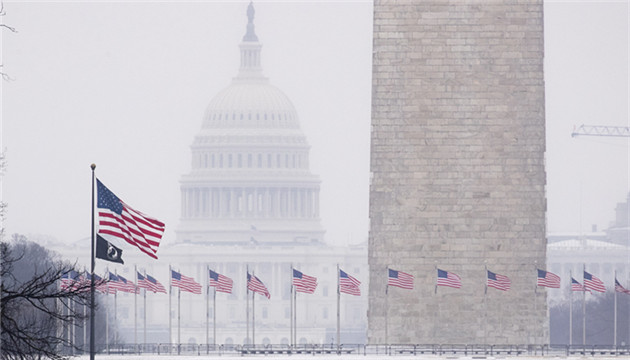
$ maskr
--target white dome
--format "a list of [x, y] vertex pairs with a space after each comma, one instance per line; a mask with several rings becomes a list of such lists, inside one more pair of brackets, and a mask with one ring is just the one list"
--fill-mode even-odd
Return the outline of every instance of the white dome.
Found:
[[235, 82], [217, 94], [211, 101], [206, 110], [202, 124], [203, 129], [216, 128], [264, 128], [299, 129], [299, 122], [295, 108], [289, 99], [282, 91], [266, 82], [259, 81], [253, 82]]

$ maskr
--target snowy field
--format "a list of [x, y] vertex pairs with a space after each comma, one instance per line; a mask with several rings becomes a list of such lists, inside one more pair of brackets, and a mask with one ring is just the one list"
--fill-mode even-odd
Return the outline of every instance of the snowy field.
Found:
[[[311, 360], [316, 357], [320, 358], [333, 359], [353, 360], [368, 359], [417, 360], [423, 359], [432, 360], [496, 360], [503, 359], [534, 360], [557, 359], [577, 360], [592, 359], [602, 360], [613, 359], [629, 359], [625, 356], [568, 356], [555, 356], [551, 355], [547, 356], [498, 356], [494, 357], [486, 356], [475, 356], [421, 355], [392, 355], [392, 356], [373, 354], [363, 355], [306, 355], [302, 354], [298, 355], [246, 355], [234, 354], [212, 355], [186, 356], [160, 355], [97, 355], [94, 359], [117, 360], [143, 360], [148, 359], [171, 360], [218, 360], [228, 358], [253, 358], [276, 359], [305, 360]], [[79, 356], [71, 359], [89, 360], [89, 356]]]

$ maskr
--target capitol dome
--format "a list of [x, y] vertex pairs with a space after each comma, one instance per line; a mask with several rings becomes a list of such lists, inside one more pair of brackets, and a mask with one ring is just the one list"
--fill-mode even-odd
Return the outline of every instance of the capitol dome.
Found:
[[222, 128], [264, 128], [299, 129], [299, 123], [296, 110], [287, 96], [276, 87], [265, 82], [248, 82], [234, 81], [234, 83], [223, 90], [212, 99], [205, 112], [202, 125], [203, 129]]
[[261, 64], [261, 46], [255, 33], [253, 21], [254, 15], [253, 4], [248, 7], [248, 18], [247, 31], [240, 45], [241, 61], [238, 75], [232, 80], [232, 84], [218, 93], [211, 101], [206, 110], [202, 125], [202, 129], [225, 128], [278, 129], [299, 129], [299, 123], [296, 110], [287, 96], [278, 88], [270, 84], [268, 79], [263, 76]]
[[178, 241], [211, 244], [249, 244], [252, 239], [257, 243], [294, 244], [321, 244], [324, 234], [319, 215], [320, 179], [309, 171], [309, 145], [300, 127], [296, 109], [287, 96], [263, 75], [260, 56], [262, 47], [255, 33], [253, 23], [254, 11], [251, 3], [248, 9], [247, 31], [240, 44], [240, 67], [237, 75], [229, 85], [212, 98], [203, 116], [201, 129], [195, 137], [191, 147], [192, 157], [191, 172], [183, 176], [181, 182], [182, 207], [181, 222], [177, 232]]

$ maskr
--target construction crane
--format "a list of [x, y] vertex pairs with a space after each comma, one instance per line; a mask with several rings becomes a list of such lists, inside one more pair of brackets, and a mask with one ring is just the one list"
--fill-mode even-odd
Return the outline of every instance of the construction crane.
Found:
[[620, 137], [630, 137], [630, 127], [611, 126], [593, 125], [584, 125], [584, 124], [577, 128], [574, 127], [574, 130], [571, 135], [572, 137], [581, 136], [597, 136]]

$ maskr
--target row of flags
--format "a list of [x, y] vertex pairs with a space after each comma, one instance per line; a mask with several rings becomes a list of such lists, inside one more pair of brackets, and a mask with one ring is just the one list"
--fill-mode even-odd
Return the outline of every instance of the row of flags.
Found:
[[[400, 271], [388, 268], [388, 280], [387, 285], [411, 290], [414, 286], [414, 279], [413, 275]], [[455, 273], [437, 268], [437, 273], [436, 286], [444, 286], [458, 289], [462, 287], [461, 277]], [[487, 270], [487, 281], [486, 285], [503, 291], [509, 290], [511, 284], [510, 279], [506, 276]]]
[[[571, 291], [588, 291], [605, 292], [606, 288], [604, 284], [600, 279], [584, 270], [583, 278], [584, 285], [581, 284], [571, 276]], [[387, 285], [399, 287], [405, 289], [413, 289], [413, 275], [388, 268], [388, 280]], [[443, 286], [455, 288], [461, 288], [462, 284], [460, 275], [441, 269], [437, 269], [437, 277], [436, 286]], [[509, 277], [486, 270], [487, 276], [486, 286], [490, 287], [503, 291], [508, 291], [512, 285]], [[537, 269], [537, 286], [553, 288], [560, 288], [561, 282], [561, 278], [557, 275], [548, 271]], [[630, 290], [624, 288], [615, 277], [615, 291], [628, 294], [630, 295]]]
[[[140, 289], [145, 289], [154, 293], [166, 293], [165, 287], [154, 277], [136, 271], [137, 285], [122, 276], [108, 271], [105, 280], [96, 274], [95, 279], [98, 283], [96, 290], [103, 293], [114, 294], [118, 292], [139, 293]], [[171, 269], [170, 286], [178, 288], [182, 291], [198, 294], [202, 294], [202, 285], [193, 278]], [[317, 278], [307, 275], [296, 269], [292, 269], [292, 284], [296, 292], [313, 294], [317, 286]], [[83, 275], [73, 270], [64, 274], [61, 278], [61, 289], [74, 289], [82, 285], [89, 285], [91, 277], [87, 270]], [[219, 292], [232, 293], [233, 280], [208, 268], [208, 286], [213, 287]], [[360, 281], [343, 271], [339, 269], [339, 284], [340, 292], [360, 297]], [[258, 277], [247, 272], [247, 288], [268, 298], [271, 297], [269, 290]]]
[[[117, 291], [135, 293], [142, 289], [155, 293], [166, 293], [165, 287], [156, 279], [149, 275], [137, 272], [137, 285], [121, 275], [108, 272], [106, 281], [102, 281], [101, 277], [95, 274], [95, 279], [99, 284], [95, 290], [114, 295]], [[193, 278], [182, 274], [176, 270], [171, 270], [170, 286], [178, 288], [183, 291], [198, 294], [202, 294], [202, 285]], [[571, 291], [605, 292], [606, 288], [602, 280], [584, 270], [583, 285], [571, 276]], [[317, 286], [317, 278], [305, 274], [293, 267], [292, 272], [292, 284], [296, 292], [313, 294]], [[414, 289], [414, 279], [413, 275], [401, 271], [388, 268], [388, 280], [387, 285], [407, 289]], [[340, 269], [339, 274], [339, 292], [360, 297], [360, 281]], [[213, 287], [219, 292], [232, 293], [233, 280], [229, 277], [208, 269], [208, 286]], [[91, 278], [87, 271], [83, 274], [72, 271], [63, 275], [61, 279], [61, 289], [75, 289], [82, 285], [86, 285]], [[443, 286], [460, 289], [462, 285], [460, 276], [454, 273], [437, 268], [437, 277], [436, 286]], [[506, 276], [487, 270], [487, 286], [503, 291], [509, 291], [511, 284], [510, 279]], [[560, 288], [561, 280], [559, 276], [545, 270], [537, 269], [537, 286], [553, 288]], [[268, 298], [272, 295], [262, 281], [256, 276], [247, 272], [247, 288]], [[630, 291], [622, 286], [615, 277], [615, 291], [630, 295]]]
[[[400, 271], [388, 268], [388, 280], [387, 285], [411, 290], [414, 286], [414, 279], [413, 275]], [[436, 268], [437, 272], [436, 286], [444, 286], [458, 289], [462, 287], [461, 277], [458, 275], [452, 272]], [[511, 284], [510, 279], [506, 276], [492, 272], [487, 270], [487, 281], [486, 285], [503, 291], [509, 290]]]
[[[166, 293], [164, 286], [152, 276], [137, 272], [137, 284], [135, 284], [121, 275], [115, 274], [108, 271], [105, 280], [98, 275], [94, 275], [95, 282], [98, 284], [95, 290], [107, 294], [115, 294], [118, 292], [139, 293], [140, 289], [144, 289], [156, 293]], [[84, 286], [89, 286], [91, 282], [91, 276], [89, 272], [79, 273], [75, 271], [70, 271], [62, 275], [60, 283], [60, 289], [66, 289], [75, 290]]]
[[[587, 292], [592, 293], [593, 291], [603, 293], [607, 290], [602, 280], [591, 274], [585, 271], [584, 270], [583, 284], [579, 283], [575, 278], [571, 277], [571, 290], [577, 292]], [[614, 279], [615, 285], [615, 292], [625, 293], [630, 295], [630, 290], [623, 287], [616, 278]]]

